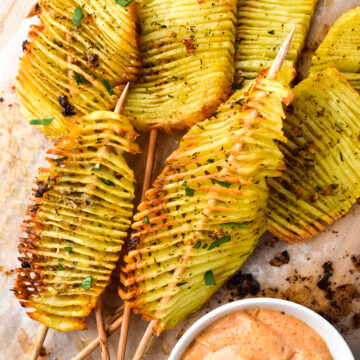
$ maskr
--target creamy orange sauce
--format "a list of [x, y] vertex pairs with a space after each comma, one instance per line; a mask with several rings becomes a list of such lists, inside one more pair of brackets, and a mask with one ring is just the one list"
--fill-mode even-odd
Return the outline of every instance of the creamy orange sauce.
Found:
[[320, 335], [302, 321], [292, 316], [276, 311], [264, 309], [254, 309], [246, 311], [240, 311], [229, 315], [217, 321], [196, 338], [194, 344], [190, 347], [181, 360], [278, 360], [331, 360], [332, 358], [325, 342]]

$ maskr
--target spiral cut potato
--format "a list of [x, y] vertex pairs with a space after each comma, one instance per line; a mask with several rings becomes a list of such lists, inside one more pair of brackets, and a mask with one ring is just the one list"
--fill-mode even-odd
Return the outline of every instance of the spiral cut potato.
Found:
[[286, 144], [280, 144], [280, 148], [285, 156], [286, 170], [280, 178], [267, 180], [272, 189], [269, 204], [269, 221], [270, 231], [276, 236], [288, 242], [295, 242], [309, 239], [330, 224], [345, 214], [360, 195], [360, 137], [360, 96], [346, 81], [336, 69], [327, 69], [319, 74], [305, 80], [295, 87], [295, 98], [288, 112], [284, 127], [285, 136], [289, 139]]
[[228, 102], [220, 106], [215, 116], [193, 127], [184, 137], [179, 148], [168, 158], [166, 167], [146, 195], [147, 200], [139, 205], [133, 226], [136, 231], [129, 244], [121, 279], [123, 285], [127, 287], [127, 292], [119, 289], [120, 294], [137, 313], [142, 313], [144, 320], [159, 319], [155, 330], [158, 335], [162, 330], [170, 328], [203, 305], [243, 263], [253, 250], [260, 236], [267, 229], [266, 208], [268, 189], [265, 180], [266, 176], [279, 176], [284, 168], [283, 157], [274, 140], [284, 141], [282, 134], [283, 102], [288, 103], [293, 97], [287, 85], [294, 72], [291, 68], [286, 74], [281, 76], [281, 82], [264, 78], [265, 73], [260, 76], [246, 98], [242, 101], [242, 94], [235, 94]]
[[237, 7], [236, 49], [235, 62], [235, 69], [236, 79], [235, 84], [240, 83], [243, 78], [248, 79], [256, 78], [258, 73], [265, 68], [270, 66], [284, 40], [294, 25], [296, 25], [295, 34], [284, 65], [290, 66], [294, 66], [303, 47], [310, 25], [311, 19], [315, 10], [317, 0], [292, 0], [288, 1], [280, 0], [237, 0]]
[[360, 7], [357, 7], [348, 11], [341, 16], [330, 29], [324, 40], [315, 53], [312, 59], [313, 64], [309, 71], [311, 76], [327, 68], [337, 68], [345, 78], [356, 90], [360, 91], [360, 65], [359, 61], [360, 53]]
[[121, 248], [131, 222], [134, 192], [134, 177], [123, 156], [125, 152], [135, 153], [139, 150], [134, 141], [136, 134], [126, 118], [112, 112], [98, 111], [83, 117], [81, 126], [74, 126], [67, 135], [49, 152], [58, 158], [48, 158], [51, 164], [50, 168], [41, 169], [34, 192], [34, 204], [29, 206], [22, 230], [28, 235], [20, 240], [19, 251], [21, 264], [15, 284], [14, 291], [22, 306], [36, 310], [27, 313], [31, 318], [59, 331], [77, 330], [87, 328], [83, 318], [89, 314], [94, 306], [98, 297], [105, 289], [109, 282], [111, 272], [115, 268]]
[[[67, 127], [72, 120], [76, 121], [82, 116], [96, 110], [112, 110], [123, 85], [128, 81], [135, 80], [141, 64], [137, 47], [135, 1], [124, 7], [111, 0], [102, 1], [94, 0], [85, 2], [78, 0], [40, 0], [34, 8], [34, 12], [39, 14], [40, 24], [32, 26], [29, 36], [30, 41], [23, 42], [24, 55], [21, 60], [15, 86], [19, 97], [21, 111], [26, 120], [30, 121], [36, 119], [40, 129], [50, 138], [54, 139], [67, 132]], [[51, 121], [50, 125], [41, 125], [43, 119]]]
[[214, 112], [220, 103], [226, 100], [230, 92], [234, 73], [234, 53], [236, 0], [215, 0], [211, 1], [183, 0], [137, 0], [137, 8], [141, 25], [141, 35], [139, 41], [143, 67], [140, 77], [140, 83], [136, 84], [129, 93], [124, 113], [140, 130], [153, 126], [161, 127], [168, 132], [179, 129], [187, 129], [194, 124], [207, 118]]

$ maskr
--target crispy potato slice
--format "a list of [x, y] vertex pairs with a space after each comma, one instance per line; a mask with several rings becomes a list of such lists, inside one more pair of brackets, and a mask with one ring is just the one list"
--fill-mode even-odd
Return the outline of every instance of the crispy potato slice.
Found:
[[275, 142], [285, 140], [282, 134], [283, 102], [288, 103], [293, 97], [287, 85], [294, 72], [291, 68], [284, 83], [259, 76], [245, 100], [242, 92], [238, 92], [226, 103], [220, 106], [215, 116], [193, 127], [183, 138], [179, 149], [168, 158], [166, 167], [146, 195], [147, 200], [139, 205], [133, 226], [136, 231], [129, 244], [121, 279], [128, 292], [119, 289], [120, 296], [131, 305], [136, 313], [142, 313], [144, 320], [159, 319], [155, 330], [158, 334], [163, 330], [171, 327], [201, 307], [212, 294], [238, 269], [253, 250], [259, 238], [266, 228], [266, 207], [268, 192], [265, 177], [279, 176], [284, 168], [283, 157]]
[[220, 103], [226, 100], [230, 92], [234, 73], [234, 53], [236, 0], [215, 0], [211, 1], [183, 0], [137, 0], [137, 6], [141, 27], [141, 33], [139, 43], [143, 67], [140, 77], [140, 82], [132, 87], [127, 98], [124, 114], [141, 130], [154, 126], [160, 127], [168, 131], [180, 129], [187, 129], [194, 124], [207, 118], [214, 112]]
[[360, 52], [360, 31], [359, 27], [360, 19], [360, 7], [357, 7], [344, 13], [335, 23], [331, 28], [323, 41], [316, 51], [312, 59], [313, 64], [309, 71], [310, 75], [314, 75], [327, 68], [337, 68], [345, 78], [356, 90], [360, 91], [360, 66], [359, 62]]
[[[112, 110], [124, 83], [135, 80], [141, 65], [137, 45], [135, 0], [125, 7], [108, 0], [105, 7], [103, 2], [98, 0], [87, 1], [85, 5], [80, 0], [40, 0], [34, 8], [39, 15], [41, 25], [33, 25], [29, 35], [29, 41], [23, 42], [24, 55], [20, 62], [16, 85], [21, 111], [26, 120], [49, 118], [55, 118], [49, 125], [37, 125], [49, 138], [56, 139], [67, 131], [67, 126], [84, 115], [97, 110]], [[72, 19], [76, 10], [83, 15], [79, 26], [75, 25]], [[68, 105], [64, 102], [65, 107], [60, 104], [59, 96], [66, 96]]]
[[328, 69], [315, 76], [303, 81], [294, 88], [295, 98], [288, 112], [284, 127], [285, 136], [289, 139], [286, 144], [280, 144], [280, 148], [285, 156], [286, 170], [279, 179], [268, 179], [268, 184], [272, 188], [268, 215], [270, 231], [276, 236], [290, 243], [309, 239], [325, 228], [326, 224], [331, 224], [346, 213], [360, 195], [360, 154], [359, 150], [360, 142], [359, 136], [360, 132], [360, 96], [346, 81], [336, 69]]
[[317, 0], [292, 0], [288, 1], [280, 0], [237, 0], [236, 52], [235, 59], [236, 83], [240, 83], [242, 78], [249, 79], [256, 78], [258, 73], [265, 68], [270, 66], [284, 40], [294, 25], [296, 25], [294, 37], [284, 65], [294, 66], [303, 47], [310, 25], [311, 19], [315, 10]]
[[104, 291], [110, 280], [111, 271], [115, 268], [122, 245], [131, 224], [134, 175], [122, 156], [126, 152], [137, 152], [138, 148], [134, 141], [136, 134], [126, 118], [113, 112], [99, 111], [85, 116], [81, 121], [82, 126], [76, 125], [72, 126], [69, 133], [48, 153], [58, 156], [47, 159], [51, 164], [50, 168], [41, 169], [34, 192], [34, 204], [29, 207], [26, 219], [23, 224], [23, 231], [28, 235], [21, 239], [19, 246], [21, 266], [14, 287], [15, 293], [23, 307], [35, 309], [27, 315], [49, 327], [61, 331], [78, 330], [86, 327], [83, 317], [88, 315], [95, 304], [98, 296]]

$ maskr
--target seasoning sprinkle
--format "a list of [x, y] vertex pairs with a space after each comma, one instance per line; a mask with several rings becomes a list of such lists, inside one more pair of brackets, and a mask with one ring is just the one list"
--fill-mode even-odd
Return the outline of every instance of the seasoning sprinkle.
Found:
[[101, 165], [100, 163], [98, 168], [94, 167], [92, 167], [91, 170], [92, 172], [97, 171], [101, 171], [102, 169], [102, 163]]
[[66, 156], [62, 157], [55, 159], [51, 159], [56, 162], [61, 162], [68, 159], [68, 157]]
[[91, 288], [92, 286], [92, 282], [93, 280], [91, 275], [89, 276], [87, 276], [81, 283], [82, 288], [85, 290], [87, 290]]
[[73, 13], [72, 21], [75, 26], [79, 27], [81, 23], [81, 21], [84, 17], [83, 11], [82, 10], [80, 6], [76, 7]]
[[200, 248], [201, 244], [201, 241], [199, 241], [192, 247], [196, 249]]
[[231, 240], [230, 235], [226, 235], [219, 239], [217, 239], [212, 243], [211, 243], [208, 249], [209, 250], [210, 250], [221, 245], [222, 244], [230, 241]]
[[229, 188], [231, 184], [226, 182], [221, 181], [216, 179], [211, 179], [211, 180], [213, 184], [217, 184], [222, 186], [226, 188]]
[[115, 0], [115, 3], [120, 5], [124, 7], [128, 6], [132, 1], [133, 0]]
[[34, 119], [30, 121], [30, 125], [49, 125], [54, 119], [54, 117], [50, 118], [36, 119]]
[[67, 247], [69, 246], [63, 248], [65, 249], [65, 250], [70, 253], [72, 252], [72, 247]]
[[106, 79], [104, 79], [103, 78], [102, 83], [107, 90], [110, 95], [114, 95], [114, 92], [110, 85]]
[[98, 177], [98, 179], [106, 185], [109, 186], [115, 186], [114, 182], [110, 181], [112, 180], [101, 178], [103, 177]]
[[58, 263], [58, 270], [61, 271], [65, 270], [63, 265], [60, 263]]
[[215, 285], [215, 282], [212, 270], [208, 270], [210, 271], [206, 271], [204, 275], [205, 285]]
[[144, 221], [143, 219], [142, 223], [147, 224], [149, 224], [149, 220], [148, 216], [145, 216]]
[[88, 82], [87, 81], [86, 78], [82, 75], [76, 72], [74, 72], [74, 76], [73, 77], [77, 85], [84, 83]]
[[187, 186], [187, 182], [185, 180], [182, 185], [183, 186], [185, 187], [185, 192], [186, 196], [194, 196], [194, 189], [190, 188]]
[[243, 83], [234, 83], [232, 84], [232, 88], [233, 90], [238, 89], [242, 89], [243, 85]]

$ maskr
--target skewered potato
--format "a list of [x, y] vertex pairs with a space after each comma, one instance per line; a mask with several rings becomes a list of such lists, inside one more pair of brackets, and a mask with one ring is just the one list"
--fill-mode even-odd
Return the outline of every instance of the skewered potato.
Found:
[[166, 167], [146, 195], [147, 200], [139, 205], [133, 226], [136, 231], [129, 244], [121, 281], [128, 288], [127, 292], [120, 289], [120, 294], [137, 313], [142, 313], [145, 320], [158, 319], [156, 333], [171, 327], [201, 307], [212, 294], [220, 288], [227, 278], [235, 272], [252, 252], [260, 236], [266, 229], [266, 207], [268, 192], [265, 177], [279, 176], [284, 168], [283, 157], [275, 142], [286, 140], [282, 135], [283, 102], [289, 103], [293, 95], [287, 86], [295, 72], [291, 69], [280, 76], [282, 82], [264, 78], [265, 73], [260, 76], [246, 98], [242, 100], [242, 93], [237, 93], [226, 103], [220, 106], [215, 116], [193, 127], [184, 137], [179, 149], [168, 158]]
[[30, 121], [35, 119], [35, 123], [49, 138], [56, 139], [59, 135], [67, 132], [67, 127], [70, 123], [95, 110], [112, 110], [124, 83], [135, 79], [141, 65], [137, 48], [135, 0], [124, 8], [113, 0], [104, 2], [96, 0], [84, 2], [77, 0], [39, 0], [33, 11], [39, 14], [40, 25], [33, 25], [29, 35], [30, 42], [24, 41], [23, 48], [25, 53], [20, 62], [16, 85], [21, 111], [26, 120]]
[[324, 40], [315, 53], [312, 60], [313, 64], [309, 71], [310, 75], [314, 75], [324, 69], [334, 67], [341, 71], [346, 80], [357, 90], [360, 91], [360, 67], [359, 63], [360, 51], [360, 32], [359, 28], [360, 18], [360, 7], [357, 7], [348, 11], [341, 16], [330, 29]]
[[236, 31], [236, 52], [235, 59], [236, 83], [240, 83], [242, 78], [249, 79], [256, 78], [258, 73], [265, 68], [270, 66], [287, 34], [294, 25], [297, 25], [291, 46], [284, 64], [288, 66], [294, 66], [303, 47], [310, 25], [311, 20], [316, 6], [317, 0], [293, 0], [289, 1], [279, 0], [237, 0], [237, 16], [238, 20]]
[[29, 207], [26, 219], [23, 224], [23, 231], [28, 235], [20, 240], [19, 250], [22, 255], [19, 259], [21, 263], [14, 289], [23, 307], [36, 309], [28, 314], [31, 318], [59, 331], [82, 329], [86, 327], [83, 317], [88, 315], [95, 304], [98, 297], [105, 289], [109, 282], [111, 272], [115, 268], [121, 248], [131, 222], [134, 177], [123, 156], [125, 152], [135, 153], [139, 150], [134, 141], [136, 134], [126, 118], [113, 112], [99, 111], [85, 116], [81, 121], [82, 126], [76, 125], [71, 128], [70, 133], [49, 152], [57, 157], [48, 158], [51, 164], [50, 168], [41, 169], [34, 192], [34, 204]]
[[267, 180], [272, 189], [269, 204], [269, 221], [270, 231], [276, 236], [288, 242], [295, 242], [309, 239], [330, 224], [345, 214], [360, 195], [360, 154], [359, 149], [360, 119], [360, 96], [346, 81], [336, 69], [327, 69], [319, 74], [303, 81], [294, 88], [295, 98], [288, 112], [284, 127], [285, 136], [289, 139], [286, 144], [280, 144], [280, 148], [285, 157], [286, 170], [280, 178]]
[[220, 103], [226, 100], [230, 91], [234, 73], [234, 53], [236, 0], [215, 0], [211, 1], [183, 0], [137, 0], [137, 8], [141, 25], [141, 34], [139, 44], [142, 57], [143, 68], [140, 77], [140, 82], [131, 88], [124, 113], [140, 130], [155, 125], [169, 131], [176, 129], [186, 129], [194, 124], [207, 118], [214, 112]]

